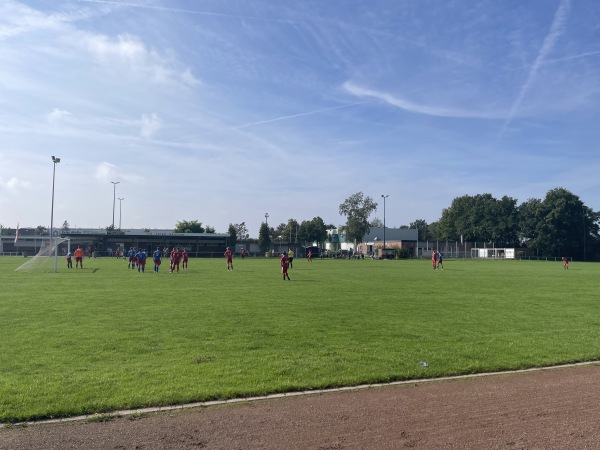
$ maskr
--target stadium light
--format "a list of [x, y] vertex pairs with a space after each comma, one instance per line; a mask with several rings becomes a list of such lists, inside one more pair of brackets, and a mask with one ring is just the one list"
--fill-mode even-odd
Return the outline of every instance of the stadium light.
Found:
[[[53, 216], [54, 202], [55, 182], [55, 178], [56, 164], [60, 163], [60, 159], [52, 155], [53, 167], [52, 192], [51, 215], [50, 239], [50, 243], [52, 248], [53, 240]], [[57, 273], [57, 247], [55, 248], [54, 263], [54, 272]]]
[[383, 233], [384, 238], [383, 247], [384, 251], [386, 248], [386, 198], [390, 197], [388, 196], [390, 195], [383, 195], [382, 193], [381, 197], [383, 198], [384, 202], [384, 225], [383, 229], [384, 235]]
[[112, 228], [114, 232], [115, 211], [116, 195], [116, 185], [120, 183], [121, 182], [117, 182], [111, 181], [110, 183], [114, 184], [113, 185], [113, 205], [112, 224]]
[[267, 213], [265, 213], [265, 220], [267, 227], [268, 225], [268, 220], [269, 214]]
[[120, 202], [120, 208], [119, 225], [119, 230], [121, 230], [121, 226], [122, 210], [122, 200], [124, 200], [124, 198], [118, 198], [118, 199]]

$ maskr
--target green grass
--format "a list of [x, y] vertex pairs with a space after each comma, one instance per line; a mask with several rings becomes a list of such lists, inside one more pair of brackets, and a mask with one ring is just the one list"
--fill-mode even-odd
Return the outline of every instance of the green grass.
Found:
[[[445, 271], [433, 271], [428, 261], [315, 260], [312, 264], [297, 258], [290, 272], [292, 282], [282, 282], [277, 259], [235, 259], [235, 272], [227, 272], [224, 260], [191, 260], [189, 271], [169, 275], [164, 264], [157, 276], [150, 267], [144, 275], [127, 269], [124, 261], [113, 259], [85, 259], [85, 270], [67, 270], [62, 259], [59, 274], [14, 272], [24, 258], [4, 257], [0, 259], [0, 327], [2, 338], [0, 356], [0, 421], [9, 422], [92, 413], [104, 413], [115, 410], [308, 389], [541, 366], [600, 358], [600, 311], [597, 304], [599, 264], [572, 263], [569, 271], [562, 271], [562, 263], [509, 261], [445, 261]], [[428, 361], [429, 368], [420, 367], [419, 361]]]

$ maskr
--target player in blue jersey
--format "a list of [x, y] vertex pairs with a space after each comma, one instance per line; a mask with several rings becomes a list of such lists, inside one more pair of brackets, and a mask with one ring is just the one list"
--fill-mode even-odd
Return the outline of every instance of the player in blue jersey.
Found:
[[158, 246], [153, 254], [154, 270], [155, 273], [158, 273], [160, 264], [161, 264], [161, 261], [162, 253]]

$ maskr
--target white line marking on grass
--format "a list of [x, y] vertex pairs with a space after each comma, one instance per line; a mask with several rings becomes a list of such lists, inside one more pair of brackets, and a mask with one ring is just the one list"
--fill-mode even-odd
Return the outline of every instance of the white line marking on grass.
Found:
[[433, 378], [415, 379], [383, 383], [366, 384], [354, 386], [349, 386], [316, 390], [308, 390], [231, 399], [197, 402], [187, 404], [144, 408], [116, 411], [108, 413], [102, 413], [36, 421], [0, 424], [0, 428], [4, 427], [27, 426], [42, 424], [64, 423], [69, 422], [102, 420], [106, 418], [107, 420], [130, 416], [190, 409], [213, 406], [240, 403], [246, 403], [283, 398], [316, 395], [348, 391], [354, 391], [384, 387], [445, 381], [524, 373], [535, 372], [600, 364], [600, 359], [591, 361], [535, 368], [480, 373]]

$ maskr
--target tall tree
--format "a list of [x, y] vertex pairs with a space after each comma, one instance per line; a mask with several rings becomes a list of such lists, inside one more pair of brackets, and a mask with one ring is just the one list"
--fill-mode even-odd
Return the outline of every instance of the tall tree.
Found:
[[349, 242], [362, 242], [363, 237], [370, 231], [369, 217], [377, 208], [377, 203], [367, 196], [365, 197], [361, 191], [352, 195], [339, 205], [339, 214], [346, 217], [345, 232]]
[[245, 239], [247, 234], [247, 229], [244, 221], [243, 223], [235, 224], [229, 224], [228, 234], [229, 233], [231, 237], [234, 233], [236, 237], [236, 242]]
[[297, 239], [298, 234], [299, 224], [295, 219], [291, 218], [290, 218], [287, 223], [284, 231], [283, 232], [287, 239], [290, 243], [295, 243]]
[[182, 233], [204, 233], [205, 229], [202, 225], [202, 223], [196, 220], [188, 221], [184, 220], [182, 221], [178, 221], [176, 226], [173, 232]]
[[268, 227], [267, 223], [263, 222], [260, 227], [259, 232], [258, 243], [261, 249], [261, 251], [266, 252], [269, 250], [271, 244], [269, 225]]
[[430, 232], [428, 223], [423, 219], [418, 219], [408, 225], [413, 229], [417, 229], [418, 233], [418, 239], [421, 241], [425, 241], [432, 240], [431, 232]]
[[229, 238], [229, 246], [234, 250], [237, 243], [238, 236], [236, 226], [230, 223], [228, 228]]
[[48, 232], [45, 226], [40, 225], [36, 227], [35, 231], [35, 235], [37, 235], [41, 236], [47, 234]]
[[384, 227], [384, 223], [383, 222], [380, 218], [376, 217], [370, 222], [371, 229], [372, 228], [382, 228]]
[[579, 197], [563, 188], [556, 188], [547, 192], [545, 198], [539, 205], [538, 216], [540, 220], [536, 224], [534, 235], [530, 242], [531, 247], [537, 249], [540, 254], [547, 256], [570, 256], [580, 259], [584, 258], [584, 248], [587, 244], [586, 240], [593, 228], [592, 211], [583, 204]]
[[204, 233], [214, 234], [215, 232], [215, 228], [209, 225], [206, 225]]
[[506, 196], [499, 200], [495, 199], [491, 194], [479, 194], [475, 196], [467, 195], [455, 198], [450, 207], [443, 210], [442, 215], [438, 223], [438, 238], [458, 240], [462, 237], [464, 240], [490, 243], [500, 247], [517, 245], [518, 237], [518, 215], [516, 205], [516, 200]]

